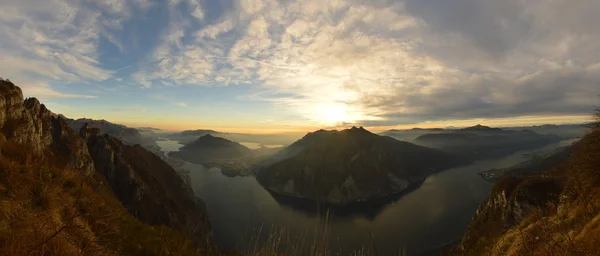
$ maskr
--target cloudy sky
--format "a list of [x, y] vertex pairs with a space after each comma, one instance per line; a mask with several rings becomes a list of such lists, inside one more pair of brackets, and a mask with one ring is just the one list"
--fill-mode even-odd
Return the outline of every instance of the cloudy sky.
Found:
[[378, 129], [397, 127], [465, 126], [474, 124], [509, 125], [583, 122], [600, 101], [600, 1], [594, 0], [330, 0], [168, 0], [1, 0], [0, 5], [0, 76], [9, 78], [23, 88], [25, 95], [39, 98], [53, 110], [71, 117], [101, 118], [134, 126], [150, 126], [167, 129], [211, 128], [229, 131], [263, 132], [268, 131], [303, 131], [321, 127], [361, 125]]

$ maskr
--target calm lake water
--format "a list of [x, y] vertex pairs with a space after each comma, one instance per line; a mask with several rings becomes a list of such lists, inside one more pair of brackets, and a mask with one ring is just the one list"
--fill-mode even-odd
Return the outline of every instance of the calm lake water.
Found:
[[[493, 185], [480, 177], [477, 173], [484, 170], [510, 166], [525, 160], [523, 154], [532, 151], [521, 151], [503, 158], [476, 162], [468, 166], [450, 169], [428, 177], [422, 185], [413, 191], [382, 207], [375, 216], [349, 215], [338, 216], [334, 213], [329, 216], [326, 228], [324, 216], [308, 211], [302, 211], [278, 202], [264, 189], [258, 183], [254, 177], [226, 177], [217, 169], [208, 169], [196, 164], [185, 164], [183, 168], [190, 172], [193, 189], [198, 196], [206, 201], [214, 236], [221, 247], [244, 251], [255, 246], [254, 242], [249, 241], [249, 237], [258, 237], [263, 240], [271, 227], [280, 227], [295, 241], [304, 240], [312, 242], [316, 232], [328, 238], [328, 249], [341, 255], [346, 255], [363, 247], [370, 248], [375, 247], [379, 255], [398, 255], [403, 248], [411, 255], [461, 237], [480, 203], [486, 198]], [[181, 145], [173, 141], [158, 141], [164, 151], [176, 151]], [[571, 140], [543, 147], [553, 148], [570, 144]]]

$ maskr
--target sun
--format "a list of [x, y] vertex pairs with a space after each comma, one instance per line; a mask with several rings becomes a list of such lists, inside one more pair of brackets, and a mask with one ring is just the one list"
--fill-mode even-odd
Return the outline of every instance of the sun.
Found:
[[322, 122], [328, 125], [335, 125], [341, 123], [346, 123], [354, 121], [349, 116], [348, 111], [346, 107], [340, 104], [332, 104], [328, 105], [324, 105], [317, 108], [318, 113], [316, 113], [320, 122]]

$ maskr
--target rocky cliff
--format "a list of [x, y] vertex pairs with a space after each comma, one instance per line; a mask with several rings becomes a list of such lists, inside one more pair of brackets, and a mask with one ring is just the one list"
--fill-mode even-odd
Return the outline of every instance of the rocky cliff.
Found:
[[192, 193], [172, 168], [158, 157], [140, 146], [126, 146], [119, 139], [106, 135], [101, 135], [99, 129], [83, 127], [78, 135], [60, 116], [51, 112], [35, 98], [24, 99], [21, 89], [7, 81], [0, 81], [0, 252], [12, 255], [163, 255], [175, 252], [185, 255], [207, 253], [214, 249], [204, 204], [195, 198]]
[[600, 235], [600, 128], [586, 135], [574, 148], [567, 161], [549, 168], [544, 172], [525, 177], [507, 177], [496, 184], [485, 202], [479, 207], [460, 244], [452, 251], [457, 255], [598, 255], [600, 248], [597, 242]]
[[32, 150], [29, 152], [37, 157], [52, 159], [70, 167], [76, 168], [86, 175], [90, 175], [94, 172], [92, 160], [87, 151], [85, 143], [60, 117], [49, 110], [35, 98], [29, 98], [23, 101], [23, 95], [21, 89], [10, 82], [0, 80], [0, 143], [13, 143], [26, 146]]
[[349, 204], [387, 196], [402, 192], [424, 180], [428, 175], [467, 162], [462, 158], [437, 150], [423, 147], [406, 142], [402, 142], [389, 137], [378, 136], [362, 128], [355, 127], [341, 131], [327, 131], [321, 130], [307, 135], [265, 162], [257, 174], [258, 181], [266, 188], [272, 192], [293, 197], [308, 198], [316, 201], [339, 205]]

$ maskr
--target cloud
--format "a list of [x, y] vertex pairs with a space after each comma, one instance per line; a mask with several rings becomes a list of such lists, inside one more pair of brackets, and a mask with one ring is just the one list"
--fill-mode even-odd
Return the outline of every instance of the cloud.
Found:
[[[416, 0], [394, 1], [337, 0], [331, 1], [307, 0], [236, 0], [216, 2], [193, 0], [170, 0], [166, 2], [145, 0], [62, 1], [51, 0], [53, 8], [45, 8], [40, 2], [8, 0], [1, 3], [0, 40], [4, 61], [0, 65], [4, 76], [27, 82], [26, 92], [37, 90], [51, 97], [94, 97], [85, 95], [55, 93], [46, 81], [98, 83], [114, 76], [116, 72], [129, 74], [132, 81], [145, 88], [156, 87], [164, 91], [173, 86], [248, 87], [252, 93], [243, 97], [244, 100], [266, 101], [288, 116], [298, 117], [298, 122], [323, 125], [354, 124], [390, 125], [441, 120], [484, 118], [503, 118], [528, 115], [580, 115], [592, 111], [598, 92], [600, 61], [600, 31], [596, 27], [600, 20], [600, 2], [593, 0], [568, 1], [564, 0], [531, 1], [511, 0]], [[105, 60], [98, 49], [101, 36], [124, 53], [128, 52], [127, 38], [118, 35], [132, 17], [145, 19], [159, 17], [168, 19], [157, 22], [166, 26], [159, 34], [156, 44], [145, 42], [153, 48], [126, 71], [105, 68]], [[143, 16], [151, 7], [164, 12], [164, 16]], [[185, 103], [172, 99], [161, 99], [175, 106], [186, 107]]]
[[83, 95], [63, 94], [52, 90], [48, 85], [49, 81], [54, 81], [65, 84], [72, 82], [98, 82], [110, 78], [114, 72], [103, 67], [99, 61], [100, 54], [98, 50], [100, 37], [104, 37], [118, 48], [123, 49], [123, 44], [109, 31], [120, 29], [122, 22], [130, 17], [131, 4], [135, 3], [144, 4], [143, 0], [129, 1], [103, 0], [99, 1], [69, 1], [63, 0], [31, 1], [5, 0], [0, 5], [2, 12], [0, 19], [0, 53], [3, 57], [3, 62], [0, 66], [4, 76], [23, 83], [19, 83], [26, 93], [42, 93], [42, 96], [57, 97], [79, 97]]

